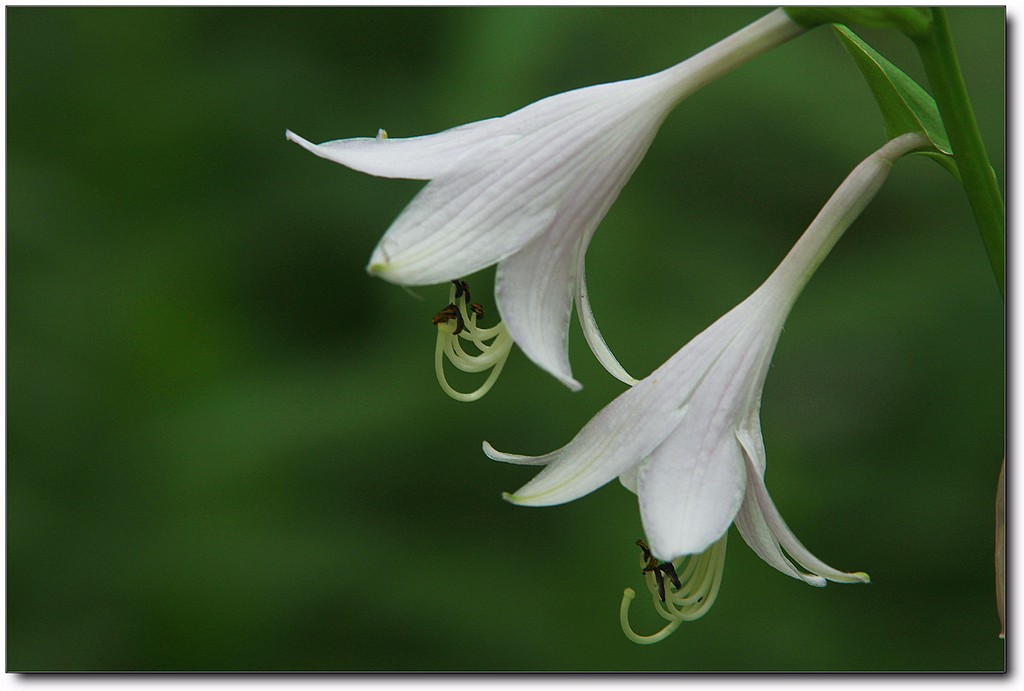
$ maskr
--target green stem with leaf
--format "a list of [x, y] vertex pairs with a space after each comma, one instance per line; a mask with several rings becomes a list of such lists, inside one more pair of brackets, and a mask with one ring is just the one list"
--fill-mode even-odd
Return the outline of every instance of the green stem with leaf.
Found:
[[995, 173], [989, 161], [966, 89], [953, 43], [945, 10], [941, 8], [932, 8], [932, 20], [928, 29], [911, 36], [918, 49], [959, 168], [964, 186], [1001, 293], [1005, 297], [1005, 217], [1003, 200]]
[[[882, 6], [876, 7], [798, 6], [784, 9], [794, 21], [810, 27], [826, 23], [836, 24], [842, 34], [842, 24], [897, 29], [909, 37], [916, 45], [934, 93], [934, 101], [957, 166], [958, 177], [966, 192], [1000, 291], [1005, 298], [1005, 218], [1004, 205], [996, 175], [990, 163], [979, 131], [960, 68], [944, 8]], [[895, 124], [898, 132], [904, 131], [905, 121], [891, 123], [887, 121], [887, 126]], [[912, 103], [907, 103], [909, 115], [916, 116]], [[896, 88], [897, 100], [907, 93]], [[860, 48], [866, 53], [871, 52], [864, 43]], [[855, 37], [845, 37], [862, 43]], [[877, 61], [878, 56], [868, 56]]]

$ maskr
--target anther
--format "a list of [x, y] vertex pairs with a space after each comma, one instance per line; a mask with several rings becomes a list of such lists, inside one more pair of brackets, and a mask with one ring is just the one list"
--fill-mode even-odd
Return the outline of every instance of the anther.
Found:
[[457, 323], [455, 330], [452, 333], [456, 335], [462, 332], [465, 326], [464, 320], [458, 306], [453, 303], [450, 303], [432, 318], [432, 322], [435, 326], [449, 321], [454, 318]]
[[458, 312], [454, 304], [449, 304], [432, 318], [432, 324], [437, 325], [448, 321], [451, 319], [455, 318]]
[[475, 314], [478, 319], [482, 319], [484, 315], [484, 308], [478, 303], [474, 302], [469, 305], [469, 310]]
[[642, 551], [642, 556], [643, 560], [649, 563], [652, 559], [652, 555], [648, 546], [643, 540], [639, 539], [634, 542]]
[[661, 572], [668, 576], [674, 586], [678, 591], [682, 586], [674, 566], [671, 562], [664, 562], [658, 567]]
[[657, 585], [658, 593], [660, 598], [663, 603], [666, 601], [664, 579], [662, 573], [659, 569], [654, 569], [653, 572]]
[[[625, 634], [631, 640], [640, 644], [650, 644], [662, 640], [673, 632], [684, 621], [693, 621], [703, 616], [714, 603], [720, 587], [726, 549], [727, 536], [723, 535], [717, 542], [701, 553], [681, 556], [674, 561], [660, 562], [642, 540], [635, 541], [642, 552], [643, 573], [647, 578], [647, 583], [656, 611], [669, 622], [657, 633], [647, 636], [641, 636], [634, 631], [628, 622], [628, 611], [636, 592], [629, 588], [624, 591], [620, 607], [620, 623]], [[665, 587], [665, 579], [672, 582], [675, 590], [669, 593]]]
[[454, 279], [451, 281], [455, 286], [455, 299], [457, 300], [465, 294], [467, 304], [471, 299], [469, 287], [467, 282], [461, 279]]
[[655, 578], [660, 598], [662, 602], [666, 601], [664, 577], [667, 576], [677, 590], [681, 588], [681, 584], [672, 562], [666, 562], [660, 563], [652, 554], [649, 547], [643, 541], [638, 539], [635, 544], [641, 548], [643, 559], [646, 563], [641, 572], [641, 574], [653, 573]]

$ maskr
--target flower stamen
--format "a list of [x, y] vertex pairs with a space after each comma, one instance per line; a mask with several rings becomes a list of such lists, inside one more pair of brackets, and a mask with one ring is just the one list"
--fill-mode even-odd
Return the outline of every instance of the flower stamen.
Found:
[[[435, 351], [435, 371], [440, 385], [449, 396], [459, 401], [468, 402], [477, 400], [487, 393], [496, 381], [511, 350], [513, 340], [502, 322], [490, 328], [478, 327], [477, 321], [483, 317], [484, 309], [477, 303], [466, 304], [471, 298], [468, 284], [463, 280], [452, 280], [449, 304], [433, 317], [432, 322], [439, 328]], [[491, 370], [481, 387], [472, 392], [466, 393], [455, 390], [448, 382], [444, 370], [445, 357], [460, 371], [475, 373]], [[478, 353], [469, 353], [462, 345], [461, 340], [469, 341]]]
[[[695, 620], [703, 616], [715, 601], [720, 587], [726, 550], [727, 533], [701, 554], [686, 555], [670, 562], [659, 563], [645, 543], [639, 539], [636, 544], [642, 549], [643, 573], [656, 610], [660, 616], [670, 622], [655, 634], [644, 636], [636, 633], [629, 624], [628, 611], [636, 592], [630, 588], [625, 588], [620, 605], [620, 621], [624, 634], [633, 642], [646, 645], [661, 641], [677, 629], [682, 622]], [[672, 582], [675, 591], [666, 591], [665, 584], [666, 575]]]
[[435, 325], [446, 323], [452, 319], [455, 319], [457, 323], [456, 328], [452, 331], [453, 335], [457, 335], [463, 331], [465, 324], [463, 317], [457, 305], [451, 303], [433, 317], [432, 322]]
[[646, 563], [641, 573], [646, 574], [650, 573], [654, 575], [657, 585], [658, 592], [662, 603], [666, 600], [665, 594], [664, 577], [667, 576], [678, 591], [682, 586], [680, 580], [675, 570], [674, 565], [670, 562], [659, 563], [657, 559], [653, 557], [648, 546], [643, 541], [638, 539], [635, 544], [640, 547], [642, 551], [643, 559]]
[[469, 287], [467, 282], [461, 279], [454, 279], [450, 282], [455, 286], [454, 299], [458, 299], [465, 296], [467, 302], [471, 300]]

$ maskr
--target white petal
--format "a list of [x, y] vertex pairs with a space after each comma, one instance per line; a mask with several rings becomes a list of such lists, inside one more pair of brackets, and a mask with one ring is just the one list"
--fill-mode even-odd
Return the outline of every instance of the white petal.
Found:
[[489, 169], [465, 166], [428, 183], [392, 224], [372, 254], [368, 267], [369, 272], [396, 284], [407, 285], [430, 285], [469, 275], [509, 256], [549, 228], [557, 212], [557, 205], [569, 181], [549, 179], [545, 169], [519, 170], [508, 161], [512, 151], [495, 151], [489, 160], [478, 162]]
[[603, 365], [624, 382], [633, 384], [637, 381], [625, 372], [603, 340], [596, 325], [577, 272], [583, 265], [586, 249], [598, 225], [639, 163], [647, 149], [659, 123], [657, 114], [634, 117], [630, 123], [593, 147], [572, 172], [576, 179], [574, 185], [566, 191], [550, 229], [501, 263], [496, 274], [496, 300], [506, 326], [515, 341], [531, 360], [574, 390], [582, 387], [572, 376], [568, 355], [568, 331], [574, 293], [581, 307], [580, 318], [588, 343]]
[[[530, 482], [508, 498], [515, 503], [529, 505], [555, 505], [579, 498], [641, 463], [672, 433], [689, 412], [688, 406], [698, 390], [708, 384], [707, 400], [714, 402], [731, 380], [743, 377], [726, 354], [732, 352], [727, 346], [736, 338], [736, 330], [749, 322], [747, 311], [733, 310], [691, 341], [654, 372], [614, 400], [594, 417], [567, 446], [551, 454], [549, 465]], [[741, 348], [740, 356], [758, 359]]]
[[[596, 225], [604, 211], [595, 216], [595, 210], [614, 200], [592, 196], [595, 182], [584, 179], [599, 165], [617, 165], [617, 151], [608, 149], [601, 138], [608, 133], [592, 129], [598, 125], [610, 127], [619, 121], [601, 121], [601, 111], [594, 108], [579, 115], [579, 120], [552, 123], [520, 139], [504, 135], [477, 145], [472, 158], [463, 160], [458, 167], [431, 181], [392, 224], [371, 257], [369, 271], [390, 281], [405, 285], [420, 285], [438, 283], [469, 274], [508, 257], [547, 231], [554, 233], [551, 243], [576, 243], [588, 224]], [[623, 135], [616, 133], [613, 142]]]
[[793, 578], [802, 580], [815, 587], [824, 587], [827, 582], [823, 577], [812, 575], [796, 569], [784, 554], [765, 521], [757, 501], [756, 490], [752, 481], [748, 485], [747, 494], [734, 522], [741, 535], [749, 547], [768, 564], [782, 573]]
[[746, 472], [741, 448], [729, 430], [722, 429], [722, 422], [697, 407], [695, 401], [687, 410], [682, 422], [651, 455], [640, 468], [638, 490], [641, 517], [648, 542], [655, 556], [666, 561], [685, 555], [702, 553], [728, 530], [743, 500], [746, 478]]
[[634, 494], [638, 494], [638, 484], [639, 466], [633, 466], [624, 471], [619, 477], [620, 482], [624, 488]]
[[[668, 108], [659, 90], [643, 79], [582, 89], [546, 99], [500, 119], [501, 125], [488, 128], [490, 138], [475, 143], [471, 154], [428, 184], [392, 224], [371, 258], [369, 271], [397, 284], [414, 285], [437, 283], [469, 274], [508, 257], [547, 231], [556, 236], [549, 242], [577, 246], [581, 237], [589, 238], [646, 150]], [[518, 343], [515, 325], [508, 326]], [[570, 252], [560, 252], [564, 258], [576, 256]], [[571, 379], [566, 371], [559, 371], [561, 377]]]
[[572, 377], [568, 354], [568, 332], [573, 300], [574, 274], [579, 239], [553, 230], [543, 234], [498, 265], [495, 276], [495, 301], [504, 323], [514, 341], [534, 363], [557, 378], [574, 392], [583, 386]]
[[[788, 527], [771, 499], [764, 482], [763, 473], [758, 471], [757, 465], [751, 458], [751, 454], [756, 452], [758, 446], [746, 432], [737, 435], [743, 446], [749, 472], [748, 482], [753, 488], [757, 506], [764, 525], [769, 530], [776, 548], [781, 547], [792, 560], [813, 574], [835, 582], [850, 583], [870, 582], [867, 574], [860, 572], [850, 573], [840, 571], [826, 564], [812, 554], [796, 537]], [[763, 536], [752, 533], [751, 537], [763, 543]], [[801, 573], [800, 577], [815, 585], [819, 585]], [[761, 551], [748, 541], [749, 545], [761, 556]], [[766, 559], [772, 565], [778, 567], [773, 561]], [[748, 537], [744, 531], [744, 540]]]
[[[768, 564], [788, 576], [803, 580], [812, 586], [823, 587], [826, 583], [824, 578], [805, 573], [797, 569], [784, 554], [763, 516], [757, 497], [757, 466], [764, 466], [763, 443], [758, 432], [756, 440], [749, 437], [738, 437], [744, 447], [749, 465], [748, 475], [756, 479], [748, 479], [743, 503], [735, 519], [737, 528], [750, 548]], [[762, 459], [759, 463], [755, 460], [758, 456]]]
[[[432, 134], [405, 138], [377, 137], [362, 137], [342, 139], [315, 144], [286, 129], [286, 137], [316, 155], [358, 171], [381, 177], [428, 180], [438, 177], [451, 170], [462, 158], [483, 159], [487, 154], [476, 150], [478, 145], [497, 139], [514, 141], [550, 127], [557, 131], [562, 122], [583, 121], [589, 127], [590, 118], [614, 119], [621, 111], [642, 109], [648, 100], [660, 100], [664, 109], [668, 108], [668, 95], [684, 77], [668, 78], [664, 72], [642, 78], [586, 87], [547, 97], [506, 115], [465, 124]], [[567, 134], [571, 133], [572, 125], [561, 127]]]
[[580, 253], [577, 279], [576, 302], [576, 307], [583, 332], [586, 340], [595, 356], [608, 372], [621, 381], [631, 386], [637, 384], [639, 380], [631, 376], [618, 361], [606, 343], [597, 325], [591, 306], [585, 278], [584, 253]]
[[499, 117], [463, 125], [434, 134], [409, 138], [353, 138], [330, 141], [317, 145], [290, 131], [286, 131], [286, 138], [316, 155], [358, 171], [381, 177], [427, 180], [443, 174], [465, 155], [471, 154], [475, 145], [494, 136], [500, 122]]
[[626, 472], [649, 454], [671, 431], [679, 422], [682, 413], [678, 410], [678, 387], [658, 387], [659, 382], [645, 381], [622, 394], [591, 419], [569, 444], [543, 458], [548, 462], [547, 467], [516, 492], [506, 497], [511, 502], [522, 505], [545, 506], [565, 503], [585, 495]]
[[540, 456], [531, 456], [505, 453], [496, 450], [486, 440], [482, 444], [483, 451], [490, 459], [502, 462], [519, 465], [547, 465], [555, 456], [558, 452], [554, 452]]

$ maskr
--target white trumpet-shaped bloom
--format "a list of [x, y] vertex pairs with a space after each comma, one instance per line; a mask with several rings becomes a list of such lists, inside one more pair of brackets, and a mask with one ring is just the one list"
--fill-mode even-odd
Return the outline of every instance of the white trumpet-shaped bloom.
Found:
[[[825, 581], [864, 582], [867, 574], [841, 572], [813, 556], [787, 527], [765, 487], [766, 456], [758, 417], [762, 388], [778, 338], [792, 306], [819, 263], [879, 189], [896, 159], [927, 144], [923, 137], [911, 133], [892, 140], [853, 170], [770, 277], [750, 296], [697, 336], [656, 370], [605, 407], [563, 448], [538, 458], [500, 453], [484, 442], [484, 451], [492, 460], [547, 466], [507, 500], [525, 506], [555, 505], [574, 500], [618, 477], [624, 486], [637, 494], [643, 527], [654, 559], [668, 561], [704, 553], [721, 540], [733, 522], [749, 546], [769, 564], [783, 573], [820, 587]], [[713, 558], [703, 577], [714, 578]]]
[[589, 346], [604, 366], [623, 382], [636, 382], [613, 357], [595, 325], [585, 286], [583, 256], [596, 228], [643, 157], [664, 118], [683, 98], [721, 75], [806, 30], [779, 9], [680, 64], [649, 76], [579, 89], [546, 98], [507, 115], [464, 125], [435, 134], [402, 139], [379, 136], [331, 141], [317, 145], [289, 131], [287, 137], [318, 156], [375, 176], [430, 180], [386, 232], [371, 256], [367, 271], [397, 284], [411, 286], [445, 283], [497, 263], [495, 294], [504, 325], [513, 339], [530, 359], [574, 390], [581, 386], [572, 376], [567, 347], [569, 321], [574, 302]]

